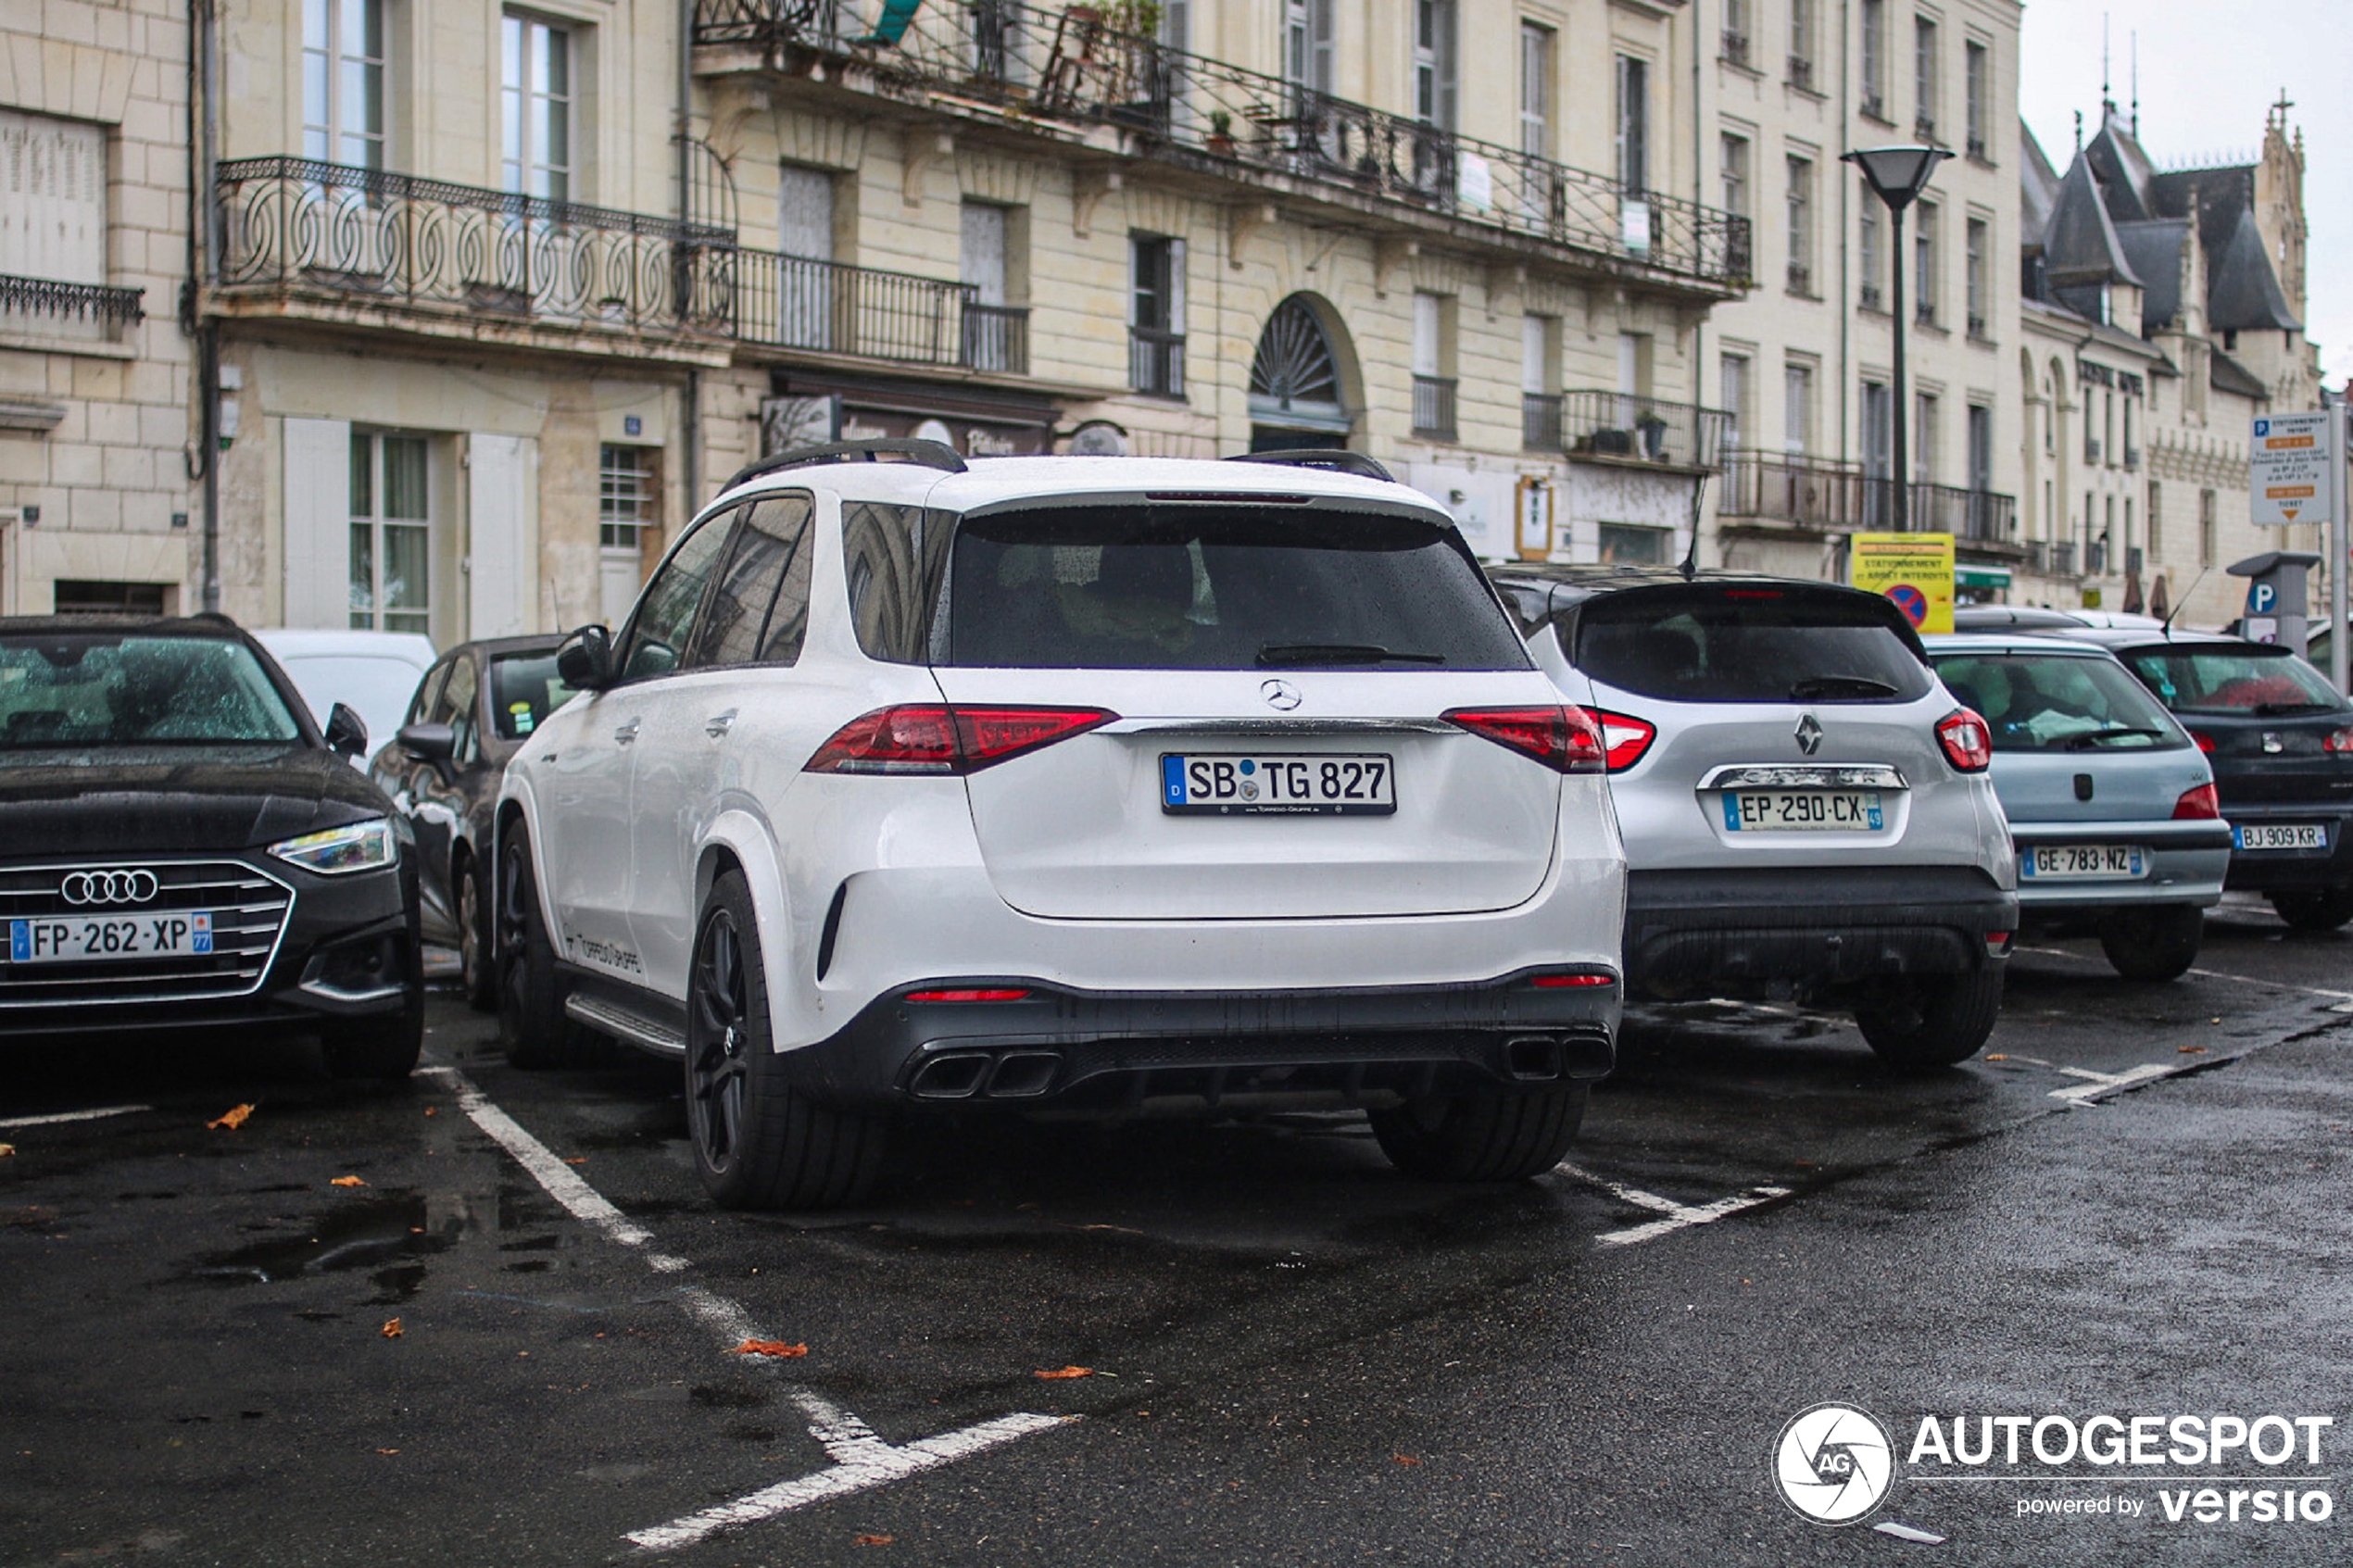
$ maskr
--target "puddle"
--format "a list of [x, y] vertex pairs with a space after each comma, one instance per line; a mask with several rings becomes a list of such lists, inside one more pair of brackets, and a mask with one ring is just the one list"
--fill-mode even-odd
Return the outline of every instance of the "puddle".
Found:
[[425, 1258], [447, 1248], [465, 1227], [462, 1218], [447, 1218], [436, 1228], [429, 1223], [427, 1201], [422, 1196], [387, 1194], [341, 1202], [321, 1213], [298, 1233], [205, 1257], [192, 1272], [195, 1277], [225, 1284], [268, 1284], [338, 1273], [369, 1271], [379, 1290], [378, 1302], [397, 1301], [414, 1294], [426, 1278]]

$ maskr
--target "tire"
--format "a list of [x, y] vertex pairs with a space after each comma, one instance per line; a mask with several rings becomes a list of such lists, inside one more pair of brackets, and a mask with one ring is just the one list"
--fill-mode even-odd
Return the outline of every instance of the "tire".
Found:
[[882, 1168], [887, 1127], [882, 1119], [830, 1107], [788, 1082], [782, 1059], [773, 1047], [770, 1004], [751, 898], [740, 872], [720, 875], [703, 904], [690, 965], [685, 1074], [689, 1132], [698, 1173], [713, 1201], [728, 1209], [823, 1209], [855, 1202], [871, 1189]]
[[2185, 973], [2196, 960], [2202, 936], [2203, 910], [2195, 907], [2168, 906], [2111, 911], [2101, 919], [2098, 927], [2099, 941], [2110, 964], [2125, 979], [2148, 982], [2171, 981]]
[[328, 1073], [340, 1080], [399, 1081], [409, 1077], [418, 1063], [425, 1027], [422, 985], [412, 977], [409, 1003], [399, 1014], [327, 1022], [321, 1034], [321, 1053]]
[[2318, 888], [2276, 891], [2267, 896], [2276, 913], [2294, 930], [2319, 933], [2334, 932], [2353, 920], [2353, 885], [2341, 884]]
[[1998, 1016], [2003, 992], [2003, 968], [1989, 963], [1969, 974], [1917, 981], [1909, 996], [1891, 1005], [1857, 1006], [1856, 1021], [1868, 1044], [1886, 1063], [1904, 1071], [1923, 1071], [1955, 1065], [1975, 1055], [1985, 1045]]
[[499, 853], [495, 962], [501, 1043], [510, 1063], [528, 1070], [569, 1065], [578, 1056], [578, 1029], [565, 1014], [554, 952], [542, 915], [527, 834], [520, 823], [502, 837]]
[[469, 1006], [476, 1011], [488, 1012], [497, 1010], [499, 997], [499, 972], [496, 961], [497, 937], [484, 878], [479, 860], [470, 855], [452, 877], [453, 911], [459, 930], [462, 992]]
[[1578, 1083], [1562, 1086], [1519, 1089], [1495, 1089], [1460, 1098], [1431, 1097], [1368, 1113], [1372, 1130], [1385, 1155], [1404, 1174], [1426, 1180], [1466, 1183], [1522, 1181], [1542, 1174], [1560, 1163], [1576, 1136], [1590, 1098], [1590, 1085]]

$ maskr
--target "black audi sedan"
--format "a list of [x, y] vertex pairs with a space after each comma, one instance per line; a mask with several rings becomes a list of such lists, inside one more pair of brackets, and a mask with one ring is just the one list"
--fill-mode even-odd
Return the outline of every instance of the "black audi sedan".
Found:
[[0, 1038], [79, 1032], [261, 1026], [318, 1036], [328, 1070], [344, 1078], [400, 1078], [414, 1068], [423, 1031], [423, 991], [413, 853], [385, 795], [345, 759], [365, 748], [364, 724], [339, 704], [322, 734], [293, 684], [255, 641], [223, 617], [182, 619], [0, 618]]
[[2290, 927], [2331, 932], [2353, 921], [2353, 707], [2315, 668], [2285, 647], [2201, 633], [2095, 627], [2063, 633], [2106, 646], [2173, 712], [2209, 761], [2233, 847], [2225, 886], [2262, 893]]
[[496, 1004], [489, 895], [494, 819], [504, 767], [536, 727], [573, 695], [555, 670], [560, 635], [535, 635], [470, 642], [450, 649], [421, 679], [399, 732], [375, 754], [370, 772], [409, 822], [416, 846], [423, 935], [429, 941], [456, 947], [461, 959], [464, 989], [472, 1005], [485, 1011]]

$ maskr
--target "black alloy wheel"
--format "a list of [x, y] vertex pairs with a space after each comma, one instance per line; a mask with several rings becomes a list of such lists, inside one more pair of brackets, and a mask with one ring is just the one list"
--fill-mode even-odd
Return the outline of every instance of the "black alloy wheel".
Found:
[[555, 955], [542, 919], [527, 834], [519, 823], [504, 835], [499, 853], [496, 911], [496, 982], [501, 1038], [509, 1060], [520, 1068], [567, 1066], [576, 1056], [579, 1032], [566, 1015], [555, 967]]
[[495, 960], [497, 941], [492, 926], [492, 902], [484, 897], [484, 877], [479, 861], [470, 857], [457, 867], [451, 884], [453, 912], [458, 929], [462, 990], [469, 1006], [478, 1011], [493, 1011], [498, 1003], [498, 978]]
[[687, 1071], [687, 1104], [690, 1130], [703, 1168], [723, 1180], [734, 1173], [742, 1155], [748, 1084], [746, 1018], [749, 1010], [741, 938], [730, 910], [724, 906], [712, 909], [698, 942], [692, 981]]

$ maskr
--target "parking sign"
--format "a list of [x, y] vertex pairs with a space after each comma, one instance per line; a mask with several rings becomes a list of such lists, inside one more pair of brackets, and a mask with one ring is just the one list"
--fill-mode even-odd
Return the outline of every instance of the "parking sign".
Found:
[[2250, 450], [2251, 521], [2258, 524], [2317, 523], [2331, 521], [2330, 463], [2333, 459], [2328, 414], [2324, 411], [2271, 414], [2253, 420]]

